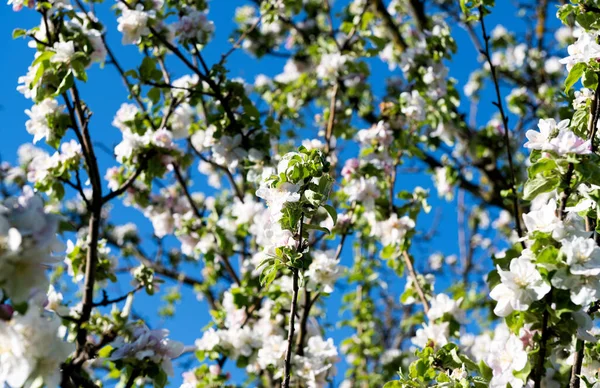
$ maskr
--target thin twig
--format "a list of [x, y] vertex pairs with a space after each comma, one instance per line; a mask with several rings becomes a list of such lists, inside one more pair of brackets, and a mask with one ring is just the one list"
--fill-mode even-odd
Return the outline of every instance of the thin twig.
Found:
[[429, 310], [429, 304], [423, 291], [419, 283], [417, 274], [415, 270], [411, 259], [407, 252], [403, 250], [402, 254], [405, 263], [411, 277], [416, 290], [418, 295], [422, 302], [425, 313], [428, 314]]
[[[490, 38], [487, 34], [484, 19], [484, 11], [483, 6], [480, 6], [479, 11], [479, 18], [483, 36], [484, 48], [481, 53], [485, 56], [490, 69], [491, 74], [495, 89], [496, 97], [496, 101], [494, 104], [498, 109], [501, 116], [504, 129], [504, 139], [511, 180], [510, 187], [512, 193], [513, 207], [513, 215], [515, 220], [515, 224], [518, 236], [522, 239], [523, 233], [521, 225], [519, 201], [516, 186], [515, 172], [510, 145], [510, 139], [508, 123], [508, 118], [504, 110], [500, 88], [495, 66], [492, 61], [489, 42]], [[521, 241], [521, 245], [526, 248], [524, 241]]]

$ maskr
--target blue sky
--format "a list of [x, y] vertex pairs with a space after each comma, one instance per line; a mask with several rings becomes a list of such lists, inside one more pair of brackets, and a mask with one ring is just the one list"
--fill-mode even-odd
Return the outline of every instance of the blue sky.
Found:
[[[14, 14], [7, 5], [0, 8], [0, 46], [5, 54], [0, 64], [0, 129], [2, 136], [0, 155], [2, 160], [15, 161], [18, 145], [31, 141], [31, 137], [25, 130], [24, 124], [27, 118], [24, 112], [32, 104], [16, 91], [17, 78], [25, 74], [34, 54], [23, 39], [12, 40], [11, 36], [13, 28], [31, 28], [39, 22], [38, 15], [28, 9]], [[111, 148], [121, 140], [120, 132], [110, 124], [119, 106], [126, 100], [127, 94], [115, 69], [108, 63], [103, 70], [95, 66], [89, 73], [89, 82], [81, 87], [82, 96], [94, 112], [91, 129], [93, 139]], [[158, 299], [141, 296], [136, 297], [137, 311], [149, 318], [151, 327], [165, 327], [171, 329], [173, 338], [190, 345], [201, 334], [200, 330], [210, 319], [206, 304], [198, 302], [194, 294], [187, 288], [182, 287], [183, 301], [178, 305], [176, 318], [161, 321], [155, 314]], [[417, 185], [432, 189], [432, 213], [422, 218], [419, 224], [421, 230], [428, 230], [438, 207], [442, 212], [441, 227], [435, 241], [435, 249], [423, 252], [415, 252], [417, 261], [423, 262], [434, 250], [449, 254], [458, 252], [456, 233], [457, 229], [455, 203], [446, 203], [438, 199], [429, 176], [412, 174], [406, 177], [400, 176], [398, 185], [403, 189], [412, 189]], [[251, 2], [240, 0], [212, 0], [209, 18], [216, 24], [216, 35], [202, 53], [210, 64], [218, 61], [221, 54], [229, 49], [228, 37], [233, 27], [232, 20], [236, 7]], [[237, 50], [228, 61], [231, 77], [242, 77], [252, 84], [256, 74], [263, 73], [271, 76], [280, 73], [285, 63], [285, 59], [269, 58], [257, 61]], [[449, 64], [450, 74], [458, 80], [461, 90], [471, 71], [477, 67], [475, 51], [466, 33], [457, 26], [453, 26], [453, 33], [460, 49]], [[139, 58], [136, 46], [122, 47], [120, 34], [116, 29], [116, 17], [108, 10], [110, 1], [100, 7], [100, 15], [108, 30], [108, 40], [124, 67], [129, 68], [137, 65]], [[499, 1], [499, 5], [487, 20], [489, 31], [500, 22], [510, 29], [519, 31], [524, 29], [523, 22], [516, 17], [515, 10], [507, 1]], [[112, 211], [115, 222], [134, 222], [139, 225], [141, 237], [148, 241], [151, 234], [151, 225], [135, 209]], [[339, 291], [325, 300], [329, 323], [339, 321], [340, 299], [343, 292]], [[491, 103], [493, 97], [489, 88], [483, 94], [478, 114], [479, 122], [486, 122], [495, 109]], [[373, 64], [370, 82], [375, 90], [381, 90], [385, 84], [382, 74], [388, 75], [387, 64]], [[97, 154], [102, 171], [115, 164], [113, 157], [98, 149]], [[129, 290], [128, 283], [108, 286], [109, 295], [121, 295], [119, 290]], [[173, 60], [170, 66], [177, 77], [188, 73]], [[342, 258], [342, 264], [349, 266], [352, 260], [349, 243]], [[344, 330], [333, 330], [332, 335], [337, 344], [348, 332]], [[179, 368], [171, 386], [179, 386], [181, 368]], [[437, 291], [442, 291], [447, 282], [441, 280], [436, 287]], [[341, 381], [344, 370], [343, 365], [339, 369], [337, 381]], [[462, 112], [468, 112], [467, 100], [463, 100]], [[403, 282], [393, 285], [399, 292], [403, 287]], [[554, 18], [552, 10], [549, 15], [550, 21]], [[198, 268], [189, 268], [197, 273]], [[338, 5], [346, 2], [339, 0]], [[117, 206], [115, 210], [123, 209]]]

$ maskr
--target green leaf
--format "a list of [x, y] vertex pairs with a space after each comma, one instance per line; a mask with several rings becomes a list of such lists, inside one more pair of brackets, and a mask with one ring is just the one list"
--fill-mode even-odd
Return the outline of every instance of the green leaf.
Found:
[[529, 178], [534, 178], [540, 174], [546, 172], [551, 171], [557, 168], [557, 165], [555, 161], [551, 159], [543, 158], [529, 167], [528, 174]]
[[161, 369], [159, 373], [154, 377], [153, 382], [154, 388], [162, 388], [166, 386], [168, 378], [166, 373]]
[[267, 287], [273, 282], [277, 274], [277, 272], [279, 268], [279, 264], [278, 263], [274, 263], [263, 270], [260, 276], [260, 282], [261, 286], [266, 288]]
[[576, 63], [578, 64], [574, 65], [564, 82], [565, 90], [565, 92], [568, 92], [571, 87], [580, 79], [584, 72], [587, 66], [585, 63]]
[[337, 221], [337, 212], [335, 208], [333, 206], [329, 205], [323, 205], [323, 206], [333, 220], [333, 225], [336, 225]]
[[55, 52], [51, 51], [45, 51], [42, 53], [33, 61], [31, 66], [33, 67], [38, 64], [44, 62], [42, 61], [48, 60], [54, 56], [55, 54]]
[[24, 29], [16, 28], [18, 29], [14, 29], [12, 33], [12, 37], [13, 39], [17, 39], [18, 38], [26, 35], [27, 33], [28, 32]]
[[139, 71], [141, 78], [145, 80], [152, 79], [154, 71], [156, 68], [156, 60], [150, 57], [144, 57], [144, 58], [140, 67]]
[[159, 101], [161, 96], [161, 92], [159, 88], [155, 87], [153, 87], [148, 91], [147, 96], [153, 103], [153, 104], [157, 104]]
[[329, 229], [317, 225], [311, 224], [304, 224], [305, 231], [306, 230], [316, 230], [324, 232], [328, 234], [330, 234], [331, 233]]
[[584, 72], [583, 76], [582, 81], [583, 86], [590, 89], [595, 90], [597, 86], [598, 80], [598, 76], [596, 72], [592, 70], [589, 69]]
[[493, 376], [493, 371], [482, 359], [479, 363], [479, 370], [482, 377], [489, 381]]
[[70, 88], [74, 85], [74, 80], [73, 73], [69, 70], [66, 75], [61, 82], [58, 88], [54, 94], [55, 97], [60, 95], [64, 93]]
[[524, 191], [523, 198], [526, 200], [530, 200], [534, 198], [539, 194], [548, 192], [552, 190], [559, 185], [559, 179], [553, 176], [549, 177], [539, 175], [534, 178], [527, 181], [524, 187]]
[[71, 64], [75, 77], [80, 80], [84, 82], [87, 82], [87, 76], [84, 65], [79, 61], [72, 61]]

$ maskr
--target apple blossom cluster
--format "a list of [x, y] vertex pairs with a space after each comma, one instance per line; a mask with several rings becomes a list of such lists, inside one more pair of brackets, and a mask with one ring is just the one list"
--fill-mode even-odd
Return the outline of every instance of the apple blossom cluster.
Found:
[[[164, 387], [184, 368], [182, 388], [238, 385], [280, 387], [547, 387], [599, 385], [596, 315], [600, 304], [600, 240], [597, 235], [600, 174], [597, 146], [600, 7], [595, 0], [562, 1], [557, 16], [567, 25], [557, 28], [548, 20], [559, 0], [524, 1], [515, 6], [525, 22], [523, 35], [499, 25], [487, 32], [486, 23], [495, 1], [397, 0], [298, 1], [258, 0], [235, 9], [209, 1], [119, 0], [112, 2], [7, 0], [14, 11], [27, 10], [40, 18], [37, 27], [15, 30], [13, 36], [26, 38], [34, 52], [31, 65], [18, 81], [17, 91], [32, 102], [24, 125], [33, 142], [18, 148], [16, 166], [0, 162], [0, 385], [34, 387], [119, 385]], [[109, 73], [123, 88], [114, 117], [104, 118], [88, 97], [95, 84], [87, 79]], [[474, 69], [461, 94], [451, 73], [466, 60], [468, 48], [457, 53], [456, 30], [463, 26], [472, 40]], [[199, 319], [200, 328], [171, 333], [154, 328], [141, 318], [155, 312], [176, 328], [182, 307]], [[215, 13], [228, 9], [236, 24], [219, 56], [206, 49], [217, 31]], [[478, 109], [495, 91], [497, 114]], [[264, 72], [251, 81], [242, 78], [252, 67]], [[145, 305], [133, 297], [143, 290], [153, 300]], [[116, 134], [118, 140], [107, 147], [103, 142]], [[280, 61], [281, 70], [266, 65]]]
[[14, 387], [27, 386], [37, 386], [58, 387], [61, 380], [60, 366], [74, 349], [74, 345], [64, 340], [66, 329], [57, 315], [49, 311], [53, 306], [49, 303], [52, 292], [46, 297], [49, 283], [46, 272], [49, 267], [58, 265], [61, 261], [60, 252], [64, 250], [63, 245], [57, 238], [59, 227], [59, 215], [48, 213], [41, 197], [25, 186], [22, 193], [17, 196], [6, 198], [0, 205], [0, 290], [2, 313], [0, 320], [0, 345], [3, 350], [0, 354], [0, 384]]

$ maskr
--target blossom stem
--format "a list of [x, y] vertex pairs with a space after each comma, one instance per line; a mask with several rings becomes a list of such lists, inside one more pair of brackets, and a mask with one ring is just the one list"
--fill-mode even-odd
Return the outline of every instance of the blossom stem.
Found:
[[423, 305], [424, 310], [426, 314], [429, 312], [429, 305], [424, 293], [418, 281], [418, 278], [411, 259], [407, 252], [403, 250], [402, 255], [406, 265], [420, 299]]

